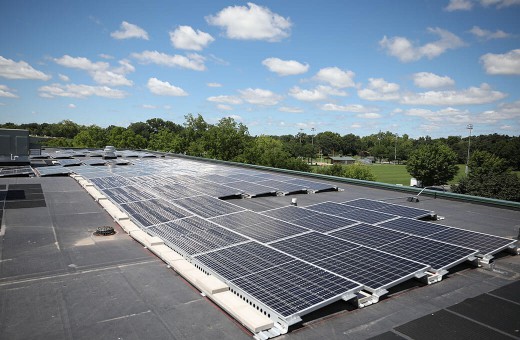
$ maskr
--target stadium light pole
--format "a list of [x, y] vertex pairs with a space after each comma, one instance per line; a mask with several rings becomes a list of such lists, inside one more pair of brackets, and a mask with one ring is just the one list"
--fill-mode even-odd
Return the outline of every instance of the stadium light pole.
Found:
[[468, 124], [466, 128], [469, 130], [468, 146], [467, 161], [465, 170], [465, 174], [468, 175], [469, 171], [469, 167], [470, 151], [471, 133], [473, 128], [473, 124]]
[[312, 135], [310, 136], [312, 136], [311, 140], [312, 148], [311, 163], [312, 163], [312, 159], [314, 155], [314, 143], [313, 145], [314, 134], [316, 130], [313, 126], [311, 129]]
[[394, 165], [396, 162], [396, 155], [397, 147], [398, 135], [396, 132], [395, 136], [395, 140], [394, 155]]

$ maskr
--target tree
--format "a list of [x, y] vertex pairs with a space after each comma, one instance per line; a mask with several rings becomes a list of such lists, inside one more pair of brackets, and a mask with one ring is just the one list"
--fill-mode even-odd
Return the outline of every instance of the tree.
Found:
[[375, 181], [375, 177], [371, 171], [369, 167], [361, 164], [343, 165], [337, 164], [332, 164], [334, 165], [321, 167], [317, 168], [318, 173], [332, 176], [341, 177], [372, 181]]
[[461, 179], [458, 184], [452, 186], [453, 192], [465, 194], [514, 201], [520, 201], [520, 178], [509, 170], [505, 160], [486, 151], [475, 151], [470, 159], [469, 166], [469, 174]]
[[87, 128], [76, 135], [73, 139], [73, 147], [90, 148], [102, 148], [106, 146], [108, 140], [106, 136], [106, 131], [98, 126], [92, 125]]
[[151, 135], [148, 145], [148, 148], [152, 150], [171, 152], [177, 153], [182, 152], [182, 141], [180, 137], [172, 132], [165, 128], [161, 128], [158, 132]]
[[458, 171], [457, 162], [457, 156], [447, 145], [440, 143], [433, 143], [431, 144], [424, 144], [410, 154], [406, 167], [407, 171], [414, 177], [421, 182], [423, 186], [443, 185], [454, 178]]

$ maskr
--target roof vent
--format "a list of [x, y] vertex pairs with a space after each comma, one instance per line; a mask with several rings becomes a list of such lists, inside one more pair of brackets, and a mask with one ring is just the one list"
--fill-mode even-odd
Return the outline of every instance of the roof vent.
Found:
[[94, 233], [94, 235], [99, 236], [107, 236], [114, 235], [115, 233], [115, 231], [113, 227], [111, 226], [101, 226], [103, 227], [98, 227]]

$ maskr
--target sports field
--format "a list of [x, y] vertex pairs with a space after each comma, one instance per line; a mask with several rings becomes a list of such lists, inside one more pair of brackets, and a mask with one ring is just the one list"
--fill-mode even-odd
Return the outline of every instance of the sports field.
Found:
[[[410, 180], [412, 176], [407, 172], [405, 165], [381, 164], [373, 164], [369, 166], [372, 172], [376, 178], [376, 181], [385, 183], [394, 184], [400, 184], [408, 186], [410, 185]], [[458, 181], [459, 177], [464, 175], [465, 165], [459, 164], [459, 171], [454, 180], [449, 183], [450, 184]]]

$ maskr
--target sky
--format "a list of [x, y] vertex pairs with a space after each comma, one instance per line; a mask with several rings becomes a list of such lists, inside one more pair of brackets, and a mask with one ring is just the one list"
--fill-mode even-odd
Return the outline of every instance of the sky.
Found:
[[122, 126], [152, 118], [160, 118], [182, 124], [186, 114], [200, 114], [213, 125], [225, 116], [247, 125], [251, 135], [314, 134], [325, 131], [363, 136], [385, 131], [417, 137], [468, 136], [468, 123], [473, 125], [472, 134], [520, 135], [520, 0], [420, 0], [398, 1], [377, 0], [355, 1], [320, 0], [236, 1], [207, 0], [201, 1], [153, 0], [145, 1], [1, 0], [0, 5], [0, 123], [56, 123], [67, 119], [83, 125]]

